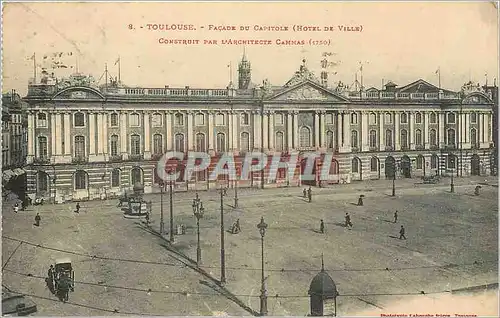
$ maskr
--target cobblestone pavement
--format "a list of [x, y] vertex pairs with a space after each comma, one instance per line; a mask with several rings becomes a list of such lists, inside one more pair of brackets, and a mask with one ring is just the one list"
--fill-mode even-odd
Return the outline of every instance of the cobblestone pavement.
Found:
[[[341, 295], [338, 299], [339, 315], [351, 315], [368, 310], [382, 310], [424, 291], [423, 298], [432, 298], [435, 292], [498, 282], [498, 211], [496, 178], [455, 178], [455, 193], [449, 193], [449, 178], [436, 185], [423, 185], [417, 179], [396, 180], [397, 197], [390, 197], [392, 181], [370, 181], [321, 189], [313, 188], [313, 203], [307, 203], [301, 196], [301, 188], [295, 187], [280, 189], [238, 189], [239, 208], [232, 208], [234, 192], [231, 188], [224, 200], [224, 221], [226, 230], [239, 218], [243, 232], [234, 235], [226, 232], [226, 289], [219, 289], [211, 278], [220, 279], [220, 196], [214, 191], [199, 193], [206, 210], [200, 223], [202, 258], [201, 272], [188, 259], [196, 259], [196, 223], [191, 206], [194, 193], [176, 193], [174, 197], [174, 223], [187, 225], [187, 234], [175, 236], [174, 250], [169, 249], [167, 241], [148, 231], [141, 220], [125, 219], [116, 204], [117, 200], [84, 202], [80, 214], [73, 213], [74, 205], [46, 205], [15, 214], [4, 204], [2, 235], [58, 249], [73, 251], [82, 255], [74, 255], [29, 245], [3, 238], [3, 255], [4, 263], [17, 247], [3, 274], [4, 284], [14, 290], [34, 295], [55, 299], [46, 289], [43, 279], [19, 275], [28, 274], [44, 276], [49, 265], [58, 257], [70, 256], [74, 263], [76, 280], [97, 285], [76, 284], [75, 292], [70, 294], [70, 302], [112, 311], [117, 308], [120, 314], [139, 313], [166, 315], [212, 315], [222, 312], [232, 315], [250, 315], [259, 309], [261, 253], [260, 235], [256, 226], [262, 215], [269, 226], [265, 236], [265, 260], [269, 315], [306, 315], [309, 311], [308, 287], [311, 281], [321, 268], [321, 253], [324, 257], [325, 269], [334, 280]], [[100, 310], [43, 299], [33, 299], [38, 303], [40, 315], [108, 315]], [[160, 220], [160, 194], [144, 196], [153, 203], [152, 229], [158, 233]], [[164, 226], [169, 230], [169, 205], [167, 192], [164, 196]], [[345, 212], [350, 213], [354, 225], [352, 229], [343, 228]], [[142, 261], [134, 262], [94, 258], [82, 254]], [[32, 225], [34, 216], [38, 211], [43, 218], [39, 228]], [[405, 225], [407, 240], [398, 240], [399, 226]], [[320, 218], [326, 222], [326, 234], [318, 233]], [[480, 196], [473, 196], [474, 186], [483, 182]], [[364, 206], [355, 206], [360, 194], [365, 194]], [[398, 224], [392, 223], [394, 210], [399, 210]], [[128, 287], [135, 290], [114, 288], [110, 286]], [[162, 265], [146, 262], [167, 263]]]

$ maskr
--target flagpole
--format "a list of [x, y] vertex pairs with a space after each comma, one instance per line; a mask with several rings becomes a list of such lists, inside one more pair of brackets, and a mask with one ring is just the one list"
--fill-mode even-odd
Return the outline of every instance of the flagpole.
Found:
[[107, 63], [105, 63], [105, 86], [107, 92], [108, 82], [108, 74]]
[[440, 66], [438, 69], [438, 84], [440, 90], [441, 88], [441, 77]]
[[36, 79], [37, 75], [36, 66], [36, 53], [34, 52], [33, 56], [33, 60], [34, 76], [34, 84], [38, 83], [37, 82]]
[[229, 83], [232, 83], [232, 63], [230, 60], [229, 69], [229, 79], [230, 79]]
[[121, 58], [119, 55], [118, 62], [118, 83], [122, 82], [121, 81]]

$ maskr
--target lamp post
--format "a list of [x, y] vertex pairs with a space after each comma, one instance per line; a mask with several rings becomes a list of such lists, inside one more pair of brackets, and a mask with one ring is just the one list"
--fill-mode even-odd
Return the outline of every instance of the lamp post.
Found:
[[169, 191], [170, 209], [170, 243], [174, 243], [174, 234], [173, 215], [173, 180], [170, 180], [169, 183]]
[[55, 165], [52, 165], [53, 173], [52, 184], [51, 189], [53, 188], [53, 202], [55, 205], [56, 201], [56, 196], [57, 192], [56, 185], [57, 178]]
[[160, 218], [160, 235], [163, 236], [164, 234], [165, 227], [164, 222], [164, 214], [163, 203], [163, 199], [164, 189], [165, 185], [163, 181], [161, 181], [160, 184], [161, 195], [160, 198], [160, 213], [161, 211]]
[[236, 176], [235, 185], [235, 189], [234, 204], [234, 208], [238, 208], [238, 175]]
[[222, 186], [221, 185], [220, 192], [220, 212], [221, 222], [220, 226], [221, 240], [221, 256], [220, 254], [221, 260], [221, 276], [220, 283], [222, 284], [226, 283], [225, 270], [225, 244], [224, 240], [225, 238], [224, 221], [223, 208], [224, 204], [223, 202], [224, 192], [225, 192]]
[[[451, 174], [450, 191], [452, 193], [454, 193], [454, 178], [453, 173], [454, 175], [454, 169], [449, 169], [451, 170]], [[452, 154], [450, 153], [449, 155], [451, 159], [450, 161], [453, 161], [454, 164], [456, 164], [454, 158]]]
[[204, 210], [203, 204], [201, 200], [199, 198], [197, 193], [195, 199], [193, 199], [193, 206], [192, 204], [194, 216], [196, 217], [197, 221], [197, 265], [199, 266], [201, 263], [201, 257], [200, 236], [200, 228], [199, 223], [201, 218], [203, 218]]
[[267, 293], [265, 283], [264, 260], [264, 240], [265, 232], [268, 226], [264, 221], [264, 217], [261, 217], [261, 220], [257, 227], [259, 230], [261, 237], [261, 284], [260, 307], [260, 315], [263, 316], [267, 315]]
[[394, 159], [393, 166], [393, 170], [392, 187], [392, 195], [394, 198], [395, 194], [395, 188], [396, 172], [396, 162]]

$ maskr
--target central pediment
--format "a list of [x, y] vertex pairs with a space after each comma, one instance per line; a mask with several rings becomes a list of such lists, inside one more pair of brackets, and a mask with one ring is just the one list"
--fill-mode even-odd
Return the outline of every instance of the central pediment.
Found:
[[269, 100], [282, 101], [319, 101], [340, 102], [344, 102], [348, 101], [348, 99], [311, 81], [306, 81], [285, 89], [269, 97]]

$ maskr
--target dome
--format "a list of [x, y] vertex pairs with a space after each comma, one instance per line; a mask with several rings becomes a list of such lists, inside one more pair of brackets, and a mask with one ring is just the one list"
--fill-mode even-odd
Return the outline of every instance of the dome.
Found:
[[310, 286], [308, 293], [311, 297], [312, 295], [316, 296], [320, 296], [328, 298], [338, 297], [338, 292], [335, 284], [333, 280], [328, 273], [323, 270], [317, 274], [313, 279]]

